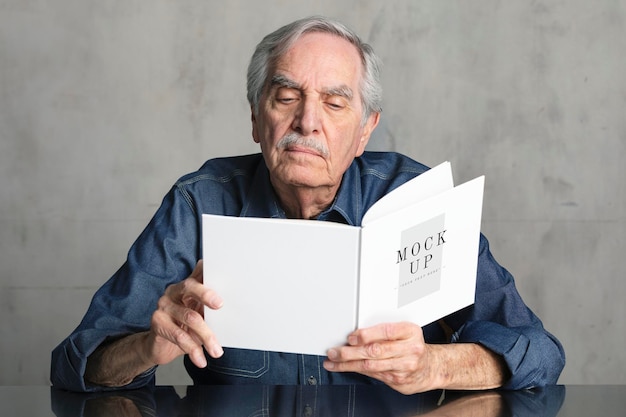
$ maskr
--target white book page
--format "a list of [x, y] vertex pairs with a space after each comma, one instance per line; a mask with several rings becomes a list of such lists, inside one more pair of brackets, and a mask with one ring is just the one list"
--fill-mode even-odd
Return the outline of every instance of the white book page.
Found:
[[204, 284], [218, 292], [225, 302], [220, 310], [205, 309], [205, 320], [223, 346], [252, 349], [324, 355], [329, 348], [345, 344], [347, 335], [356, 328], [359, 246], [360, 228], [327, 222], [300, 220], [243, 218], [203, 215]]
[[450, 163], [446, 161], [408, 181], [384, 196], [373, 205], [365, 214], [362, 220], [362, 225], [389, 214], [420, 201], [422, 201], [453, 187], [453, 180]]
[[358, 327], [366, 327], [385, 322], [410, 321], [423, 326], [473, 303], [474, 297], [484, 182], [483, 176], [436, 196], [399, 211], [393, 215], [377, 219], [362, 229], [361, 268]]

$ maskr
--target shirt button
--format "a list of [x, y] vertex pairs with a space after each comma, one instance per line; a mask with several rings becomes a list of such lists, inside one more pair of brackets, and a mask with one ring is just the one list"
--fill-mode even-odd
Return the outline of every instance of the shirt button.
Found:
[[314, 376], [310, 376], [307, 380], [308, 385], [317, 385], [317, 380]]
[[302, 412], [302, 416], [305, 417], [311, 417], [313, 414], [313, 410], [311, 406], [307, 405], [308, 406], [305, 406]]

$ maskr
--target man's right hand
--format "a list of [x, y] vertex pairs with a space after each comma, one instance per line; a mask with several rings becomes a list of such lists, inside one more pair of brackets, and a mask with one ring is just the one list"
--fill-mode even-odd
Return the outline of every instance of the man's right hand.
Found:
[[212, 331], [208, 327], [203, 319], [204, 306], [214, 309], [219, 309], [223, 303], [217, 293], [203, 285], [203, 265], [201, 259], [189, 277], [179, 283], [168, 286], [164, 294], [158, 301], [157, 309], [152, 316], [150, 330], [140, 333], [132, 334], [100, 347], [88, 358], [85, 374], [85, 380], [96, 385], [113, 386], [123, 386], [129, 384], [134, 378], [156, 365], [165, 364], [184, 354], [188, 354], [195, 365], [202, 368], [208, 365], [203, 350], [203, 345], [211, 357], [218, 358], [223, 354], [223, 350]]
[[224, 303], [216, 292], [205, 287], [202, 282], [203, 270], [203, 262], [200, 260], [189, 277], [179, 283], [171, 285], [166, 289], [165, 293], [158, 301], [157, 310], [153, 313], [150, 332], [146, 340], [145, 350], [149, 355], [149, 359], [156, 364], [166, 364], [183, 354], [188, 354], [193, 363], [200, 368], [204, 368], [207, 364], [203, 349], [203, 345], [211, 357], [218, 358], [223, 354], [223, 350], [212, 331], [208, 327], [205, 322], [203, 316], [205, 305], [213, 309], [219, 309]]

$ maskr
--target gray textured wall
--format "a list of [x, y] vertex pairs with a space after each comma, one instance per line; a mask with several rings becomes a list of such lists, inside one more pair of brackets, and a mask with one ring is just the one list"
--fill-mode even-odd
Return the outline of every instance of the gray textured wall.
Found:
[[[563, 342], [569, 359], [561, 383], [626, 383], [626, 333], [623, 320], [626, 283], [625, 168], [622, 159], [626, 152], [626, 1], [614, 0], [507, 1], [314, 1], [98, 0], [0, 0], [0, 370], [0, 384], [48, 384], [49, 351], [78, 324], [95, 289], [123, 262], [126, 251], [177, 177], [198, 167], [206, 158], [254, 151], [244, 87], [245, 65], [260, 36], [293, 19], [311, 14], [324, 14], [344, 20], [376, 48], [384, 61], [385, 115], [370, 148], [398, 150], [430, 165], [451, 159], [458, 183], [483, 173], [487, 177], [483, 228], [499, 261], [511, 270], [526, 301]], [[188, 383], [179, 361], [158, 370], [159, 384]]]

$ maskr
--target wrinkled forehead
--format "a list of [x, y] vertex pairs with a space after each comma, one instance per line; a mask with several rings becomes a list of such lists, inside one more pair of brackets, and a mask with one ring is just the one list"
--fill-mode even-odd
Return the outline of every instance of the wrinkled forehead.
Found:
[[363, 75], [363, 64], [359, 50], [354, 44], [340, 36], [323, 32], [310, 32], [304, 34], [291, 43], [290, 47], [283, 50], [281, 54], [276, 57], [270, 66], [266, 81], [266, 87], [270, 86], [277, 76], [285, 76], [284, 71], [298, 70], [304, 78], [309, 73], [330, 78], [335, 77], [342, 81], [342, 84], [351, 85], [357, 90]]
[[352, 39], [341, 34], [314, 28], [308, 29], [310, 30], [295, 34], [289, 38], [286, 39], [282, 44], [277, 46], [272, 55], [277, 59], [283, 55], [297, 43], [307, 39], [308, 38], [324, 38], [328, 40], [352, 45], [352, 49], [358, 54], [363, 64], [365, 63], [365, 58], [360, 47], [360, 41]]

